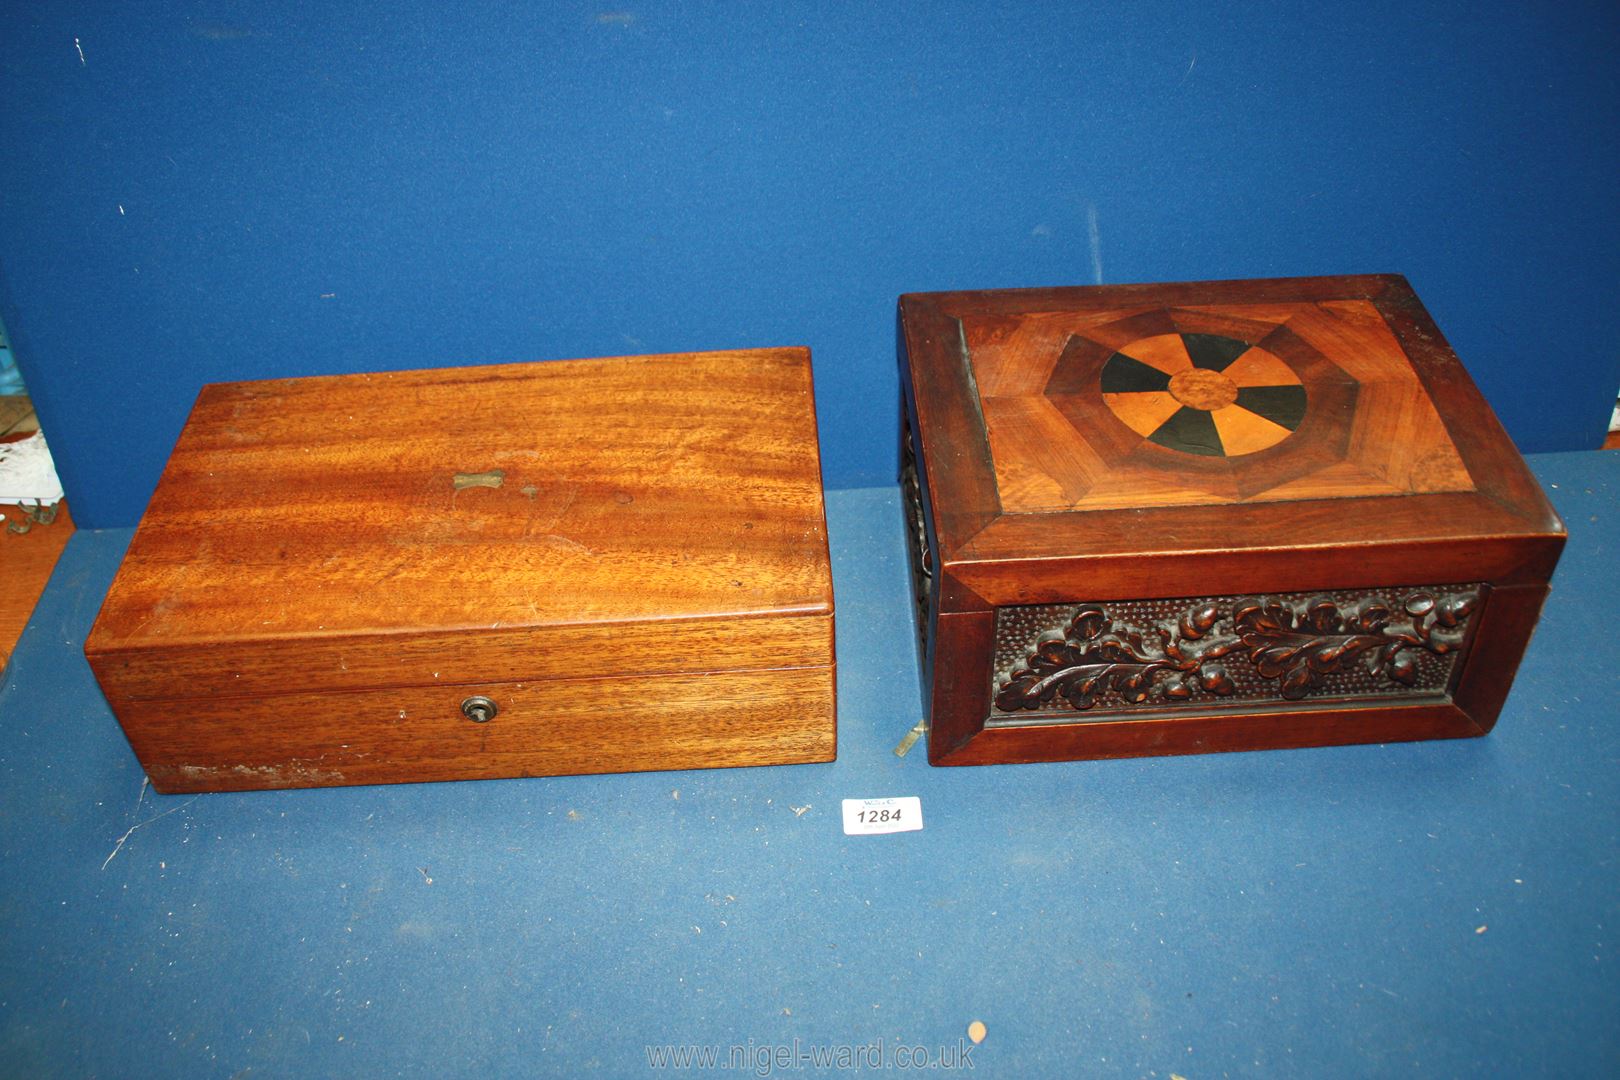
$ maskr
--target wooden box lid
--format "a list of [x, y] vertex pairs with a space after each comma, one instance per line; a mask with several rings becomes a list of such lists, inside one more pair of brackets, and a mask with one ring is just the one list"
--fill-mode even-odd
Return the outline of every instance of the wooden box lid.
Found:
[[1546, 581], [1563, 542], [1563, 527], [1505, 432], [1403, 277], [1367, 276], [915, 294], [900, 299], [901, 328], [929, 514], [943, 571], [938, 601], [942, 611], [1070, 600], [1198, 594], [1201, 570], [1217, 573], [1226, 591], [1325, 588], [1404, 581]]
[[211, 385], [202, 390], [85, 647], [108, 698], [130, 700], [680, 672], [730, 671], [831, 664], [833, 604], [808, 350], [794, 348], [471, 367]]

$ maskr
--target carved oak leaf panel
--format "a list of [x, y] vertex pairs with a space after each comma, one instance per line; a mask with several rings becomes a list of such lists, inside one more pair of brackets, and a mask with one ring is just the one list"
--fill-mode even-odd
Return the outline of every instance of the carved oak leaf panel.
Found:
[[[1449, 658], [1466, 643], [1468, 624], [1479, 603], [1479, 586], [1459, 586], [1444, 590], [1421, 588], [1396, 591], [1398, 603], [1376, 594], [1347, 598], [1344, 594], [1221, 598], [1190, 602], [1178, 617], [1143, 626], [1114, 616], [1112, 609], [1138, 607], [1150, 602], [1119, 605], [1080, 604], [1065, 624], [1040, 633], [1026, 659], [995, 686], [994, 705], [1002, 712], [1049, 709], [1090, 710], [1106, 699], [1118, 706], [1136, 706], [1156, 697], [1166, 703], [1186, 702], [1199, 696], [1230, 697], [1244, 684], [1245, 698], [1293, 701], [1323, 691], [1393, 696], [1420, 685], [1425, 693], [1442, 693], [1454, 663], [1425, 663], [1424, 656]], [[1228, 665], [1233, 658], [1248, 664], [1248, 672], [1236, 680]], [[1359, 663], [1367, 678], [1356, 681], [1348, 672]]]

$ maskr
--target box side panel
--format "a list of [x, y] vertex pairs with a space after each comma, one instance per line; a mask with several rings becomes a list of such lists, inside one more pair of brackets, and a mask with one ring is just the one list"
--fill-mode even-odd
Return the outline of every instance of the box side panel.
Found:
[[[827, 666], [716, 674], [479, 684], [193, 702], [116, 702], [113, 708], [154, 786], [161, 792], [218, 791], [622, 772], [825, 762], [836, 757], [835, 669]], [[494, 717], [479, 723], [464, 713], [463, 704], [476, 696], [494, 702]]]
[[938, 587], [934, 554], [936, 542], [931, 524], [922, 470], [919, 464], [914, 435], [915, 430], [908, 403], [903, 399], [901, 403], [900, 427], [901, 457], [900, 481], [912, 599], [912, 610], [918, 638], [918, 658], [921, 667], [925, 714], [928, 707], [927, 697], [931, 695], [928, 674], [931, 669]]

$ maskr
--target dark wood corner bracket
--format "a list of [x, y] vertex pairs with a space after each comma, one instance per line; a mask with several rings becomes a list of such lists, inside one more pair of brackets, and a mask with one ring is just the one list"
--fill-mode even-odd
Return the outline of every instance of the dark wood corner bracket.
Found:
[[1262, 596], [1003, 607], [997, 610], [990, 726], [1021, 726], [1039, 722], [1117, 719], [1123, 714], [1166, 714], [1185, 702], [1203, 710], [1214, 704], [1284, 704], [1307, 698], [1344, 703], [1409, 699], [1424, 704], [1448, 697], [1467, 651], [1485, 586], [1474, 584]]

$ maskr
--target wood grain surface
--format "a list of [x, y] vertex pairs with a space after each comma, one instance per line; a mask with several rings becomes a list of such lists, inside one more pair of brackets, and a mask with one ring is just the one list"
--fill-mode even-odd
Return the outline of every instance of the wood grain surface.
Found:
[[[210, 767], [230, 762], [248, 732], [225, 715], [268, 717], [289, 696], [359, 691], [572, 679], [609, 698], [627, 677], [778, 670], [799, 688], [811, 670], [831, 687], [833, 606], [808, 350], [776, 349], [490, 366], [214, 385], [201, 393], [85, 647], [92, 667], [137, 747], [165, 754], [194, 736], [217, 743]], [[798, 741], [750, 742], [761, 761], [805, 760]], [[363, 771], [369, 780], [420, 778], [373, 755]], [[660, 768], [657, 740], [641, 740], [629, 757]], [[281, 720], [264, 737], [291, 745], [305, 739]], [[556, 771], [597, 771], [600, 754]], [[308, 720], [339, 733], [353, 719]], [[716, 699], [717, 717], [749, 706]], [[776, 722], [774, 704], [761, 714], [762, 733]], [[256, 767], [274, 764], [256, 743]]]
[[1007, 315], [960, 315], [990, 443], [1001, 508], [1009, 514], [1470, 490], [1474, 487], [1415, 371], [1376, 308], [1365, 299], [1289, 304], [1233, 304], [1122, 311], [1106, 323], [1095, 312], [1041, 313], [1029, 330]]
[[[1564, 542], [1564, 529], [1491, 410], [1403, 277], [1372, 276], [916, 294], [900, 298], [900, 352], [906, 414], [916, 433], [919, 497], [935, 571], [926, 583], [932, 761], [951, 764], [1250, 748], [1483, 733], [1494, 722]], [[1489, 583], [1476, 644], [1480, 661], [1465, 664], [1448, 705], [1312, 707], [1238, 714], [989, 728], [994, 611], [1000, 606], [1242, 595], [1383, 586], [1413, 580]]]
[[[398, 688], [340, 693], [307, 693], [251, 698], [125, 704], [119, 716], [156, 789], [166, 793], [706, 768], [832, 761], [836, 755], [835, 688], [828, 666], [746, 672]], [[494, 719], [477, 724], [462, 714], [461, 703], [472, 694], [488, 697], [499, 707]]]

